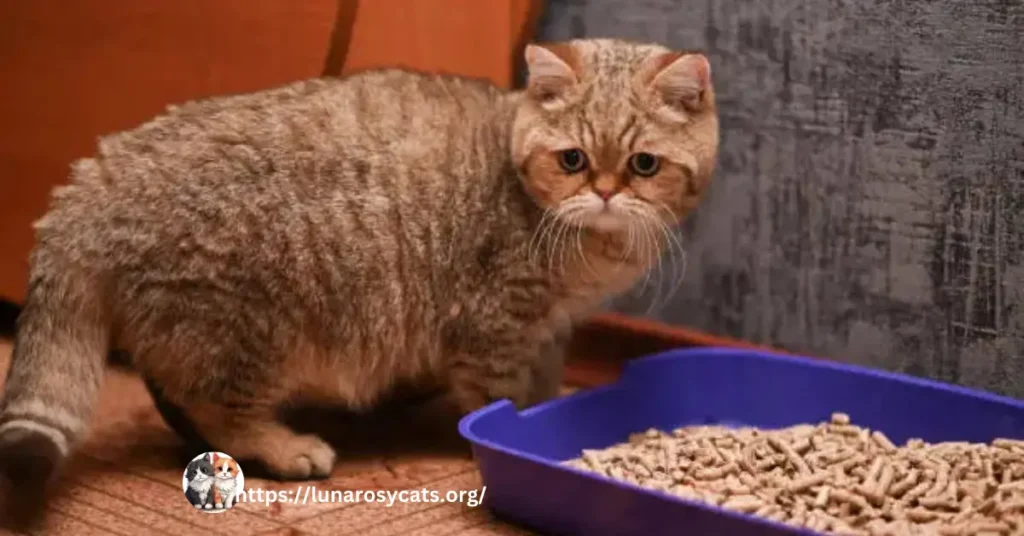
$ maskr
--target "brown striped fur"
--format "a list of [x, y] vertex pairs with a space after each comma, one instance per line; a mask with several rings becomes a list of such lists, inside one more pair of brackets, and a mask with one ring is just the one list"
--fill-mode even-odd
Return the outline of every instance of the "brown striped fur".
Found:
[[[210, 445], [237, 458], [258, 460], [280, 478], [310, 478], [328, 475], [336, 455], [319, 437], [297, 434], [276, 419], [277, 410], [288, 403], [329, 402], [362, 409], [372, 405], [397, 382], [430, 379], [446, 382], [465, 411], [505, 397], [523, 407], [553, 397], [560, 382], [561, 349], [570, 328], [611, 296], [628, 289], [651, 268], [667, 243], [664, 232], [694, 209], [710, 180], [718, 147], [717, 113], [704, 57], [648, 45], [609, 40], [583, 40], [527, 49], [531, 91], [505, 91], [479, 81], [395, 70], [370, 71], [341, 79], [317, 79], [250, 94], [216, 98], [175, 107], [138, 128], [101, 138], [96, 156], [74, 163], [70, 184], [54, 191], [51, 209], [38, 223], [27, 304], [21, 317], [0, 415], [0, 468], [15, 480], [27, 446], [41, 441], [54, 447], [34, 480], [43, 481], [80, 440], [100, 386], [104, 356], [112, 347], [128, 352], [137, 370], [187, 415]], [[638, 150], [660, 156], [661, 170], [649, 179], [631, 174], [626, 162]], [[581, 148], [592, 165], [582, 173], [565, 173], [557, 162], [559, 149]], [[596, 192], [612, 196], [606, 206]]]

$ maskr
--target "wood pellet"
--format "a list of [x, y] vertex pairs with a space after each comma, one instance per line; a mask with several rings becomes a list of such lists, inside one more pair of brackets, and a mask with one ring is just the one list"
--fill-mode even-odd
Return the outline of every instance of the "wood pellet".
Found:
[[583, 450], [581, 457], [564, 463], [571, 466], [646, 487], [827, 534], [856, 536], [921, 535], [950, 536], [1024, 535], [1024, 440], [996, 439], [991, 444], [960, 442], [930, 444], [916, 438], [899, 447], [882, 433], [855, 426], [847, 414], [835, 413], [827, 423], [799, 425], [777, 430], [715, 426], [683, 427], [668, 433], [652, 429], [629, 437], [629, 442], [600, 450]]

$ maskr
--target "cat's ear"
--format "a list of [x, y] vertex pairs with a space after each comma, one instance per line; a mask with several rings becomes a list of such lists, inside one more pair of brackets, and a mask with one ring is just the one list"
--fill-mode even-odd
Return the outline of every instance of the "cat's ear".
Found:
[[576, 53], [570, 44], [551, 44], [547, 45], [527, 44], [525, 51], [525, 58], [528, 74], [527, 92], [542, 103], [553, 103], [559, 101], [564, 95], [567, 90], [578, 82], [578, 76], [574, 65], [578, 64]]
[[687, 113], [701, 111], [706, 104], [706, 95], [710, 85], [710, 63], [704, 54], [693, 53], [667, 52], [652, 58], [651, 63], [649, 88], [653, 90], [663, 105], [668, 108], [663, 111], [676, 115], [685, 120]]

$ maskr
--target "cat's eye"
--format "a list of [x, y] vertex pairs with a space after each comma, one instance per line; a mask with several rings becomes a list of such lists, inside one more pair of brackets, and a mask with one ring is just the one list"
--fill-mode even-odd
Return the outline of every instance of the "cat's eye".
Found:
[[631, 172], [642, 177], [650, 177], [654, 175], [659, 171], [660, 163], [658, 157], [649, 153], [642, 152], [631, 155], [628, 164]]
[[568, 149], [560, 152], [559, 155], [559, 163], [563, 170], [568, 173], [577, 173], [583, 170], [587, 167], [587, 159], [585, 154], [579, 149]]

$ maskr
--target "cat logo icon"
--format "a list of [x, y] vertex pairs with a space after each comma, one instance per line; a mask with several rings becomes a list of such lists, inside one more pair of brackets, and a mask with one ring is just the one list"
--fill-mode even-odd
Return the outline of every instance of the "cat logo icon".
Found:
[[219, 452], [206, 452], [194, 458], [187, 467], [183, 476], [183, 489], [186, 498], [190, 504], [201, 511], [211, 513], [221, 513], [233, 507], [238, 501], [244, 490], [244, 477], [239, 464], [229, 455]]

